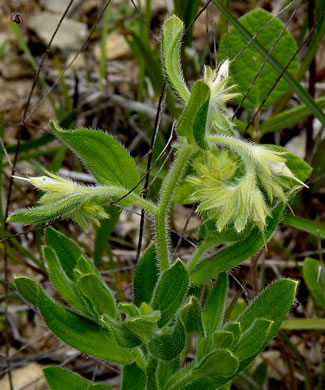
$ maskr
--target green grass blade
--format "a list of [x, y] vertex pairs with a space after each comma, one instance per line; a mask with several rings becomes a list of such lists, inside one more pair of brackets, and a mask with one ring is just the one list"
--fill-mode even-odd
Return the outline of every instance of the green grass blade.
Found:
[[288, 214], [286, 214], [283, 219], [283, 223], [284, 223], [289, 226], [307, 233], [318, 236], [319, 235], [321, 239], [325, 239], [325, 227], [314, 222], [295, 216]]

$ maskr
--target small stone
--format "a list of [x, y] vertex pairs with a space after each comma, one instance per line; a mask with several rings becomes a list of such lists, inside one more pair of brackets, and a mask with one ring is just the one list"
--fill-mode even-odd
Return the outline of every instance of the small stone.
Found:
[[[129, 46], [125, 40], [123, 36], [115, 32], [111, 32], [109, 35], [108, 33], [106, 47], [107, 60], [113, 60], [128, 57], [130, 54], [130, 50]], [[101, 49], [100, 44], [99, 44], [95, 46], [94, 53], [97, 60], [99, 61], [101, 57]]]
[[[62, 15], [65, 11], [70, 1], [71, 0], [54, 0], [56, 1], [50, 0], [41, 0], [40, 3], [43, 8], [50, 12], [57, 13]], [[69, 13], [70, 13], [80, 4], [80, 0], [75, 0], [70, 8]]]
[[[65, 18], [53, 41], [52, 46], [64, 50], [78, 50], [86, 38], [87, 36], [87, 26], [83, 23], [78, 22], [68, 18]], [[61, 17], [59, 14], [53, 14], [45, 11], [40, 13], [31, 20], [29, 27], [31, 29], [47, 44], [50, 40], [58, 24]]]

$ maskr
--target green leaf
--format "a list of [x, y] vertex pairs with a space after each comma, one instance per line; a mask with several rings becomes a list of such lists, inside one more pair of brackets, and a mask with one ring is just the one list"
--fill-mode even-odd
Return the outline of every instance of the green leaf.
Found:
[[51, 366], [49, 367], [43, 368], [43, 373], [46, 380], [48, 384], [52, 390], [62, 390], [64, 385], [64, 388], [71, 390], [89, 390], [93, 389], [104, 390], [113, 390], [110, 386], [103, 384], [95, 384], [64, 368], [57, 366]]
[[[292, 127], [305, 119], [310, 115], [312, 115], [311, 109], [304, 104], [287, 110], [285, 110], [278, 114], [272, 116], [268, 119], [263, 122], [260, 127], [260, 135], [263, 135], [267, 133], [279, 131], [288, 128]], [[325, 97], [322, 97], [315, 99], [315, 103], [321, 108], [325, 108]]]
[[94, 322], [71, 311], [50, 299], [42, 289], [40, 289], [38, 302], [40, 311], [48, 327], [63, 341], [67, 344], [85, 353], [99, 358], [105, 360], [111, 361], [122, 364], [130, 364], [134, 361], [132, 355], [127, 351], [122, 348], [114, 341], [112, 333], [106, 329], [98, 325]]
[[204, 333], [203, 325], [202, 320], [202, 316], [200, 303], [195, 296], [191, 296], [189, 301], [180, 311], [180, 317], [183, 323], [187, 335], [197, 334], [203, 337]]
[[237, 346], [233, 351], [236, 357], [240, 360], [244, 360], [254, 355], [255, 356], [257, 355], [269, 340], [268, 334], [274, 322], [263, 318], [257, 318], [252, 324], [242, 335]]
[[[55, 135], [80, 157], [80, 159], [84, 162], [91, 173], [99, 183], [105, 185], [109, 184], [121, 186], [127, 189], [133, 189], [139, 182], [140, 178], [134, 161], [120, 143], [111, 136], [103, 132], [97, 130], [81, 129], [68, 131], [62, 130], [54, 121], [50, 121], [50, 125]], [[139, 185], [134, 191], [138, 194], [141, 190]]]
[[130, 365], [125, 365], [123, 368], [122, 382], [121, 386], [121, 390], [142, 390], [145, 388], [146, 378], [144, 372], [134, 363]]
[[85, 194], [81, 194], [77, 193], [68, 196], [64, 199], [48, 204], [43, 205], [31, 208], [22, 209], [12, 213], [8, 218], [8, 222], [15, 223], [24, 224], [28, 224], [39, 223], [48, 221], [63, 217], [69, 216], [74, 210], [79, 208], [88, 200], [85, 198]]
[[221, 250], [211, 259], [207, 258], [200, 261], [193, 269], [190, 275], [192, 283], [197, 284], [203, 283], [213, 278], [217, 274], [221, 272], [230, 270], [259, 251], [263, 246], [272, 236], [280, 220], [285, 207], [284, 203], [279, 203], [273, 210], [271, 216], [266, 219], [267, 225], [264, 232], [264, 238], [260, 230], [255, 226], [245, 240], [237, 242], [236, 243]]
[[325, 124], [325, 115], [320, 108], [311, 97], [299, 83], [292, 76], [288, 71], [284, 71], [284, 69], [280, 63], [271, 55], [269, 55], [267, 50], [260, 43], [258, 39], [252, 39], [253, 35], [249, 32], [247, 28], [242, 25], [227, 9], [220, 0], [214, 0], [215, 6], [227, 17], [240, 33], [244, 37], [248, 40], [252, 40], [252, 43], [258, 52], [263, 55], [272, 66], [279, 74], [283, 74], [283, 78], [290, 86], [293, 89], [300, 100], [309, 107], [315, 117], [319, 119], [324, 126]]
[[87, 298], [92, 308], [97, 314], [99, 319], [101, 315], [106, 314], [112, 318], [117, 318], [118, 315], [115, 300], [111, 292], [104, 282], [105, 281], [100, 280], [97, 275], [91, 274], [88, 274], [81, 276], [78, 282], [78, 286], [83, 296]]
[[39, 287], [38, 283], [32, 279], [24, 276], [15, 276], [15, 283], [16, 287], [19, 292], [24, 298], [27, 301], [36, 306], [38, 305], [38, 301]]
[[[252, 42], [237, 59], [232, 64], [230, 71], [231, 81], [238, 86], [236, 90], [243, 94], [249, 87], [252, 81], [261, 67], [264, 61], [264, 56], [257, 52]], [[247, 108], [256, 108], [261, 104], [268, 93], [277, 80], [278, 76], [278, 72], [268, 63], [266, 63], [242, 105]], [[227, 44], [229, 48], [229, 58], [233, 58], [244, 48], [248, 41], [235, 27], [231, 27], [228, 33], [223, 36], [220, 45], [219, 54], [222, 60], [226, 59]], [[273, 17], [272, 14], [262, 9], [256, 9], [247, 13], [238, 20], [253, 36], [260, 31]], [[290, 33], [286, 30], [277, 43], [271, 54], [280, 61], [283, 67], [286, 66], [297, 50], [297, 45], [295, 40]], [[271, 49], [281, 33], [284, 27], [283, 23], [278, 19], [274, 19], [258, 36], [259, 41], [268, 52]], [[268, 107], [274, 104], [283, 95], [288, 91], [289, 85], [281, 79], [263, 106]], [[289, 67], [289, 72], [295, 74], [298, 62], [297, 56]], [[229, 38], [229, 46], [227, 41]]]
[[267, 287], [240, 316], [238, 319], [243, 333], [247, 331], [256, 319], [262, 318], [273, 322], [268, 335], [268, 340], [273, 337], [288, 313], [294, 300], [298, 282], [290, 279], [283, 279], [276, 281]]
[[138, 346], [142, 344], [142, 340], [134, 333], [130, 330], [126, 322], [119, 322], [112, 319], [105, 314], [101, 318], [101, 322], [111, 330], [115, 337], [117, 342], [121, 347], [126, 348], [133, 348]]
[[167, 79], [174, 93], [186, 102], [189, 101], [190, 93], [183, 77], [180, 61], [180, 51], [181, 41], [184, 29], [184, 24], [177, 16], [173, 15], [165, 21], [162, 30], [162, 44], [161, 46], [163, 67], [165, 71]]
[[288, 214], [285, 214], [283, 218], [283, 223], [294, 228], [308, 233], [317, 236], [319, 235], [321, 239], [325, 239], [325, 227], [315, 222], [304, 219], [300, 217]]
[[[199, 0], [183, 1], [185, 0], [174, 0], [174, 3], [175, 13], [179, 18], [183, 20], [185, 27], [185, 29], [188, 29], [198, 12], [201, 1]], [[184, 38], [184, 43], [191, 45], [192, 43], [192, 27], [186, 34]]]
[[197, 379], [202, 377], [211, 376], [222, 376], [226, 377], [230, 376], [234, 374], [238, 367], [238, 360], [229, 350], [225, 349], [220, 349], [210, 353], [202, 359], [200, 363], [194, 368], [192, 372], [193, 376]]
[[173, 318], [186, 296], [189, 283], [189, 275], [183, 263], [179, 258], [176, 261], [170, 269], [164, 272], [159, 280], [153, 295], [152, 304], [153, 309], [161, 312], [161, 317], [158, 324], [161, 327], [168, 323]]
[[325, 318], [299, 318], [295, 319], [285, 320], [282, 324], [280, 328], [282, 329], [289, 330], [325, 330]]
[[311, 258], [306, 258], [304, 261], [303, 272], [303, 276], [304, 280], [308, 287], [317, 305], [318, 305], [325, 309], [325, 267], [318, 261]]
[[43, 249], [44, 258], [48, 266], [50, 280], [55, 288], [60, 294], [64, 299], [77, 309], [81, 311], [86, 313], [88, 312], [87, 308], [83, 302], [80, 295], [78, 290], [75, 284], [67, 275], [57, 257], [53, 249], [45, 246]]
[[151, 315], [144, 316], [140, 316], [136, 318], [129, 318], [127, 322], [127, 325], [130, 330], [139, 337], [144, 340], [151, 338], [151, 337], [158, 326], [157, 324], [160, 317], [160, 313], [158, 311], [154, 311]]
[[208, 335], [213, 333], [221, 327], [223, 322], [224, 315], [227, 297], [228, 285], [228, 281], [227, 274], [224, 272], [219, 275], [214, 287], [211, 292], [204, 308], [203, 313], [203, 321], [205, 330]]
[[56, 253], [63, 269], [70, 279], [73, 280], [73, 270], [76, 265], [78, 260], [83, 253], [79, 247], [74, 241], [67, 237], [63, 234], [50, 227], [45, 228], [45, 237], [47, 245], [53, 249]]
[[[261, 349], [265, 346], [270, 339], [274, 336], [280, 325], [285, 318], [293, 302], [297, 286], [297, 282], [289, 279], [283, 279], [275, 282], [265, 289], [253, 302], [238, 319], [243, 332], [250, 328], [251, 324], [258, 318], [262, 318], [273, 322], [263, 346]], [[246, 367], [254, 360], [255, 356], [254, 355], [242, 361], [241, 361], [236, 371], [228, 377], [216, 376], [208, 378], [206, 377], [198, 380], [185, 387], [182, 387], [182, 390], [197, 390], [195, 389], [213, 390], [217, 389], [228, 382]]]
[[[123, 312], [129, 316], [132, 317], [137, 317], [140, 313], [138, 307], [133, 304], [134, 303], [120, 302], [118, 305], [118, 307], [119, 311]], [[152, 313], [152, 308], [151, 311]]]
[[158, 261], [155, 247], [152, 243], [146, 250], [141, 257], [139, 261], [137, 266], [133, 284], [134, 296], [134, 303], [138, 306], [143, 302], [150, 303], [154, 289], [158, 279]]
[[223, 330], [232, 333], [234, 337], [234, 342], [233, 346], [234, 348], [237, 344], [240, 338], [241, 334], [241, 326], [239, 322], [230, 322], [225, 325]]
[[158, 381], [161, 389], [165, 388], [166, 383], [168, 382], [172, 375], [176, 372], [180, 365], [180, 361], [179, 357], [169, 361], [159, 361], [158, 368], [157, 377], [158, 375]]
[[215, 332], [213, 335], [213, 343], [214, 347], [219, 348], [231, 348], [235, 340], [234, 335], [232, 332], [223, 330], [222, 330]]
[[178, 319], [173, 327], [164, 328], [165, 332], [161, 335], [156, 336], [152, 338], [148, 345], [149, 352], [156, 358], [161, 360], [168, 361], [172, 360], [181, 354], [185, 346], [186, 337], [184, 328], [180, 320]]
[[205, 139], [207, 123], [207, 117], [210, 98], [211, 94], [209, 86], [203, 81], [197, 81], [193, 87], [189, 101], [176, 127], [176, 131], [179, 136], [185, 136], [190, 144], [194, 144], [194, 140], [202, 149], [208, 149], [208, 145]]
[[138, 33], [132, 30], [130, 32], [132, 39], [125, 37], [131, 49], [134, 53], [138, 60], [143, 61], [146, 66], [146, 69], [156, 95], [160, 95], [161, 91], [163, 80], [159, 59], [159, 55], [155, 56], [153, 51], [150, 46], [145, 44]]

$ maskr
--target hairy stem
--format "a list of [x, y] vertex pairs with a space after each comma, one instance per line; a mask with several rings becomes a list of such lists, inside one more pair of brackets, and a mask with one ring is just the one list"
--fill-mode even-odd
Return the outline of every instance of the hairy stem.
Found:
[[162, 185], [161, 191], [162, 195], [158, 205], [158, 210], [155, 216], [155, 223], [157, 251], [160, 264], [161, 271], [166, 271], [169, 267], [169, 255], [167, 223], [169, 209], [174, 197], [176, 189], [182, 178], [188, 161], [191, 155], [193, 149], [192, 145], [184, 144], [177, 150], [176, 158], [171, 168]]
[[147, 365], [146, 374], [146, 390], [158, 390], [157, 377], [157, 373], [158, 361], [156, 358], [152, 357], [150, 357]]
[[[158, 210], [155, 204], [150, 201], [145, 199], [139, 195], [126, 189], [122, 187], [112, 186], [99, 186], [97, 187], [85, 187], [84, 192], [85, 192], [91, 195], [108, 197], [117, 196], [122, 197], [124, 201], [127, 200], [136, 205], [141, 207], [145, 209], [152, 214], [156, 215]], [[80, 188], [80, 193], [82, 190]]]

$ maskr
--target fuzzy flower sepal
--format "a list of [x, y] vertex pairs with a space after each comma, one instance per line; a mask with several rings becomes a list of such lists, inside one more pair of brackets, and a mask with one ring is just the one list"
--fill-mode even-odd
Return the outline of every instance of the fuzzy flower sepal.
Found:
[[88, 231], [88, 222], [92, 222], [99, 226], [100, 220], [109, 217], [101, 204], [103, 201], [100, 196], [91, 193], [90, 190], [92, 187], [78, 184], [70, 180], [61, 177], [45, 170], [45, 176], [25, 178], [17, 177], [30, 183], [38, 189], [45, 192], [38, 202], [39, 206], [32, 208], [23, 209], [15, 212], [9, 216], [8, 221], [16, 223], [22, 223], [26, 224], [33, 223], [38, 223], [56, 219], [60, 217], [69, 218], [73, 220], [80, 225], [83, 230]]
[[245, 158], [250, 160], [245, 166], [245, 160], [235, 155], [233, 151], [225, 148], [220, 152], [206, 152], [203, 158], [194, 163], [195, 175], [188, 177], [187, 181], [193, 185], [192, 201], [199, 203], [197, 211], [205, 215], [208, 220], [214, 220], [219, 233], [227, 227], [232, 226], [238, 233], [242, 232], [249, 223], [254, 223], [263, 233], [266, 225], [266, 219], [271, 213], [271, 209], [277, 200], [288, 204], [288, 197], [291, 189], [288, 188], [288, 183], [285, 179], [293, 179], [300, 183], [285, 164], [285, 160], [281, 153], [267, 149], [259, 145], [253, 145], [240, 141], [242, 147], [254, 148]]

